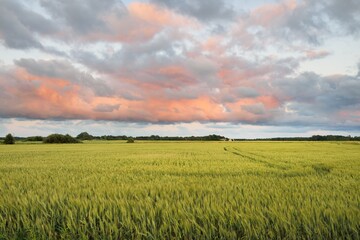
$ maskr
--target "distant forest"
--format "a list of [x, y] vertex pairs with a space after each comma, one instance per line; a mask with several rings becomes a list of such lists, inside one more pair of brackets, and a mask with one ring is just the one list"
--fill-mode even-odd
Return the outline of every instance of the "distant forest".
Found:
[[[232, 139], [219, 135], [214, 134], [205, 136], [188, 136], [184, 137], [178, 136], [161, 136], [157, 135], [145, 136], [140, 136], [134, 137], [123, 135], [114, 136], [114, 135], [93, 136], [86, 132], [82, 132], [74, 138], [79, 141], [88, 140], [127, 140], [131, 139], [136, 140], [164, 141], [360, 141], [360, 136], [354, 136], [328, 135], [314, 135], [310, 137], [286, 137], [266, 138], [248, 139], [236, 138]], [[63, 138], [69, 139], [73, 138], [69, 135], [53, 134], [46, 137], [41, 136], [21, 137], [13, 137], [17, 141], [40, 141], [49, 142], [50, 139], [62, 137]], [[0, 140], [4, 140], [4, 138], [0, 138]]]

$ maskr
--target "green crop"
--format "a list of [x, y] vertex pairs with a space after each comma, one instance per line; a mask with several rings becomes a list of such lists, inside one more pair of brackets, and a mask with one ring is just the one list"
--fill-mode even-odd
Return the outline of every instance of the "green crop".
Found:
[[90, 141], [83, 144], [67, 145], [28, 144], [0, 145], [0, 239], [360, 239], [360, 144], [356, 142], [138, 142], [133, 144], [117, 141], [112, 142]]

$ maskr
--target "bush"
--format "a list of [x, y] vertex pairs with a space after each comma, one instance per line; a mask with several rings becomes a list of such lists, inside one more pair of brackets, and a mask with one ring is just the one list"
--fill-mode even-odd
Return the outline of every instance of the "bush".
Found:
[[133, 138], [128, 138], [127, 143], [134, 143], [135, 142]]
[[67, 134], [66, 135], [58, 134], [52, 134], [45, 138], [43, 142], [46, 143], [79, 143], [79, 141], [71, 136]]
[[6, 135], [4, 140], [4, 144], [15, 144], [15, 140], [13, 136], [9, 133], [9, 134]]

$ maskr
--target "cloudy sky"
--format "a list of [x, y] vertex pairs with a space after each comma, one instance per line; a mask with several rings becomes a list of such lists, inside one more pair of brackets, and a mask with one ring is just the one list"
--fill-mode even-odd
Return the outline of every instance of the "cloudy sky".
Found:
[[241, 138], [287, 136], [309, 136], [313, 134], [333, 134], [360, 135], [360, 0], [267, 0], [243, 1], [195, 0], [134, 0], [0, 0], [0, 134], [12, 133], [18, 136], [45, 135], [56, 132], [76, 135], [82, 131], [98, 135], [110, 134], [117, 135], [206, 135], [212, 133]]

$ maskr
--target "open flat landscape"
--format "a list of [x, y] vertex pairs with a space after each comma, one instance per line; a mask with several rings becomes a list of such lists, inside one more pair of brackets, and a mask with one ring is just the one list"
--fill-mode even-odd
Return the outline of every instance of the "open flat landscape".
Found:
[[259, 0], [253, 1], [219, 0], [90, 0], [0, 0], [0, 240], [39, 240], [184, 239], [188, 240], [209, 239], [296, 239], [317, 240], [360, 239], [360, 0]]
[[0, 145], [0, 239], [242, 239], [267, 239], [271, 238], [300, 239], [360, 239], [360, 142], [145, 142], [128, 143], [121, 141], [90, 141], [82, 144], [63, 145], [59, 144], [17, 144], [10, 146]]

